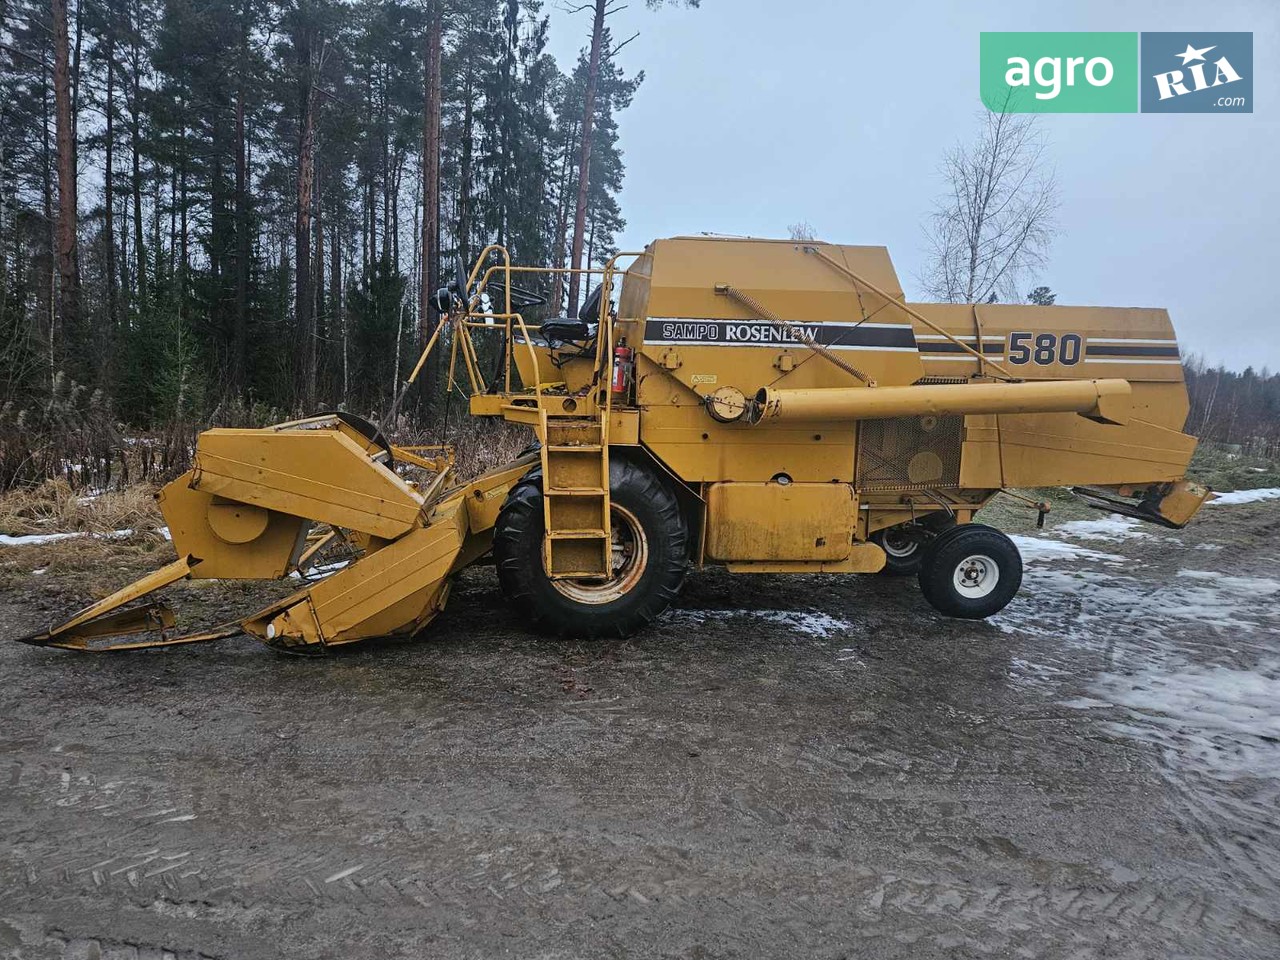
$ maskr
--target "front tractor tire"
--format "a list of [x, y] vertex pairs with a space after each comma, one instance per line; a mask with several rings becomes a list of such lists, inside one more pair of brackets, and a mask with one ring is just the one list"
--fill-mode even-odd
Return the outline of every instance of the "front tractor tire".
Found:
[[545, 530], [541, 478], [536, 473], [525, 478], [512, 489], [499, 514], [494, 531], [493, 551], [500, 584], [506, 597], [539, 631], [559, 636], [589, 639], [630, 636], [650, 623], [668, 608], [682, 587], [688, 564], [688, 534], [677, 497], [659, 476], [637, 464], [618, 458], [610, 461], [610, 491], [613, 543], [613, 576], [607, 581], [550, 579], [542, 561], [542, 544]]
[[919, 582], [922, 593], [932, 606], [946, 616], [967, 619], [983, 619], [1000, 611], [1010, 602], [1021, 586], [1023, 566], [1019, 551], [1010, 538], [1000, 531], [982, 524], [963, 524], [945, 531], [928, 544], [921, 561]]

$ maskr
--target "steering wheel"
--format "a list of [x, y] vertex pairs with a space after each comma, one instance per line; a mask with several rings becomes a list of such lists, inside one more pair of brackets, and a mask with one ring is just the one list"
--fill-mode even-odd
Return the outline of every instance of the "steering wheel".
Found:
[[509, 292], [512, 305], [521, 308], [525, 308], [544, 305], [548, 302], [547, 298], [537, 293], [515, 285], [511, 283], [507, 288]]

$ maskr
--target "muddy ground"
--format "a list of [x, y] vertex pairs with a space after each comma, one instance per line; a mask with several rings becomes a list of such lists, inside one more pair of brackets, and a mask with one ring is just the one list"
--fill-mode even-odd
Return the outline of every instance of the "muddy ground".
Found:
[[[280, 656], [243, 638], [208, 646], [123, 656], [88, 656], [0, 643], [0, 956], [28, 958], [476, 958], [1277, 957], [1280, 945], [1280, 502], [1211, 507], [1183, 533], [1123, 525], [1052, 529], [1022, 543], [1029, 562], [1022, 596], [992, 623], [947, 622], [930, 611], [911, 580], [694, 575], [676, 611], [630, 642], [572, 643], [529, 637], [505, 606], [489, 568], [466, 573], [445, 615], [418, 641], [374, 645], [318, 660]], [[11, 638], [47, 623], [39, 584], [0, 594], [0, 632]]]

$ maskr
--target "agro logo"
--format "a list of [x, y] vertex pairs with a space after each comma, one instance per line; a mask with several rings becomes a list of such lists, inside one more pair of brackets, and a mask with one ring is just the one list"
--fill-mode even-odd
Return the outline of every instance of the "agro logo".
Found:
[[1246, 33], [1143, 33], [1141, 39], [1143, 68], [1141, 106], [1143, 112], [1252, 112], [1252, 33]]
[[996, 112], [1112, 113], [1136, 112], [1138, 96], [1138, 37], [1133, 32], [982, 32], [980, 39], [980, 93], [985, 106]]

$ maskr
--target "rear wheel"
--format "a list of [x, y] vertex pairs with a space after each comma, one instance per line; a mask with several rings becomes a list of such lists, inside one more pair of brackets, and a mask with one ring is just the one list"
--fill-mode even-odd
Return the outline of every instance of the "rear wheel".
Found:
[[926, 550], [935, 538], [954, 528], [954, 519], [945, 515], [928, 517], [920, 521], [914, 521], [883, 529], [871, 535], [871, 540], [881, 546], [886, 556], [886, 563], [879, 573], [890, 576], [904, 576], [918, 574]]
[[890, 576], [904, 576], [918, 573], [925, 547], [923, 531], [913, 531], [905, 524], [878, 531], [871, 536], [871, 540], [882, 548], [886, 557], [885, 565], [880, 572]]
[[661, 479], [642, 467], [619, 458], [610, 462], [612, 574], [608, 580], [551, 580], [542, 561], [544, 522], [540, 477], [526, 478], [511, 491], [495, 525], [494, 554], [500, 583], [508, 599], [540, 630], [557, 635], [588, 638], [628, 636], [647, 625], [668, 607], [682, 586], [687, 567], [687, 532], [676, 496]]
[[969, 619], [981, 619], [992, 615], [1005, 607], [1017, 592], [1022, 581], [1022, 560], [1015, 544], [999, 530], [980, 524], [964, 524], [945, 531], [929, 544], [922, 558], [919, 580], [922, 593], [935, 609], [947, 616]]

